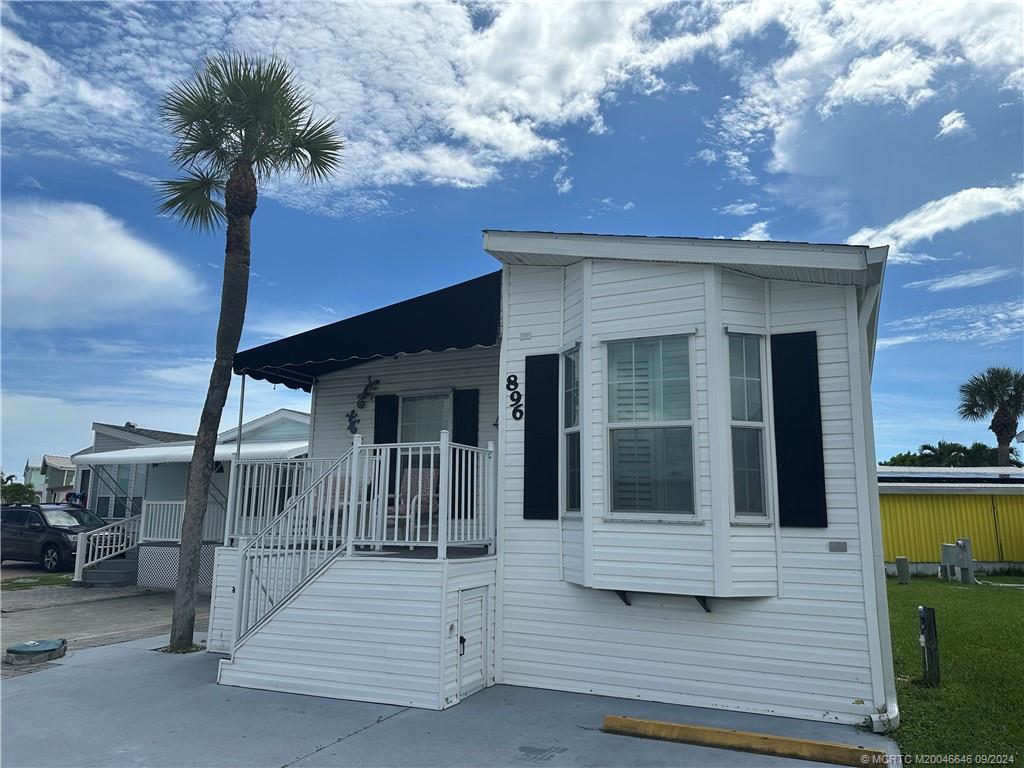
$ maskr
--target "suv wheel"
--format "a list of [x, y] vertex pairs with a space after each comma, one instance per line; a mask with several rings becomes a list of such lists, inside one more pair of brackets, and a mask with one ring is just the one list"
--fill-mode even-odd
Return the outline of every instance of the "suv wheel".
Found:
[[54, 573], [59, 569], [61, 561], [60, 552], [58, 548], [53, 544], [48, 544], [43, 547], [41, 558], [41, 564], [45, 572], [50, 573]]

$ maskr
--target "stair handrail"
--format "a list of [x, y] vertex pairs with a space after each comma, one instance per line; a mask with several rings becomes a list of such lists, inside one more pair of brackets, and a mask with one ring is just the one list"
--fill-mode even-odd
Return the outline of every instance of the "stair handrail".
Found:
[[[239, 586], [235, 614], [236, 626], [235, 649], [275, 612], [289, 597], [297, 592], [338, 554], [345, 552], [347, 532], [351, 517], [349, 491], [351, 468], [348, 464], [355, 451], [349, 450], [316, 478], [277, 515], [242, 547], [239, 554]], [[311, 502], [318, 493], [328, 506], [334, 494], [333, 514], [319, 515]], [[284, 523], [287, 528], [282, 534], [274, 535], [274, 527]]]
[[[141, 514], [112, 522], [95, 530], [78, 533], [75, 562], [74, 581], [81, 583], [85, 569], [106, 560], [129, 551], [138, 545], [141, 526]], [[114, 536], [119, 531], [121, 535], [119, 542]], [[100, 536], [106, 538], [101, 544]]]

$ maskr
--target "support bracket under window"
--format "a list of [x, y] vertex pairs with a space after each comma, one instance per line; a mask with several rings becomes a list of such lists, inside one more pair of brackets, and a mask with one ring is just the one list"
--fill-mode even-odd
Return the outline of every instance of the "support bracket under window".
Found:
[[706, 613], [710, 613], [711, 609], [710, 604], [706, 596], [694, 596], [696, 600]]
[[623, 603], [627, 606], [631, 606], [631, 601], [628, 592], [620, 590], [615, 590], [615, 593]]

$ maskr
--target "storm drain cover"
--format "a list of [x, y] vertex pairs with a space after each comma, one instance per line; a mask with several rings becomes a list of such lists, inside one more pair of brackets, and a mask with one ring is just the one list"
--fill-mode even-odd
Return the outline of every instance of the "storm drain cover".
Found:
[[33, 640], [8, 646], [3, 659], [4, 663], [12, 665], [23, 665], [44, 662], [63, 657], [67, 649], [67, 641], [63, 639], [47, 639], [43, 640]]

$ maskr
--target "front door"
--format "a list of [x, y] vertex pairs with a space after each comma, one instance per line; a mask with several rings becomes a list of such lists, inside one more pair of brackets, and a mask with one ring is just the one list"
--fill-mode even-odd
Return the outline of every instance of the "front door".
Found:
[[460, 592], [459, 615], [460, 636], [459, 641], [459, 698], [464, 698], [486, 686], [487, 677], [486, 654], [487, 650], [486, 613], [487, 587], [479, 587]]

